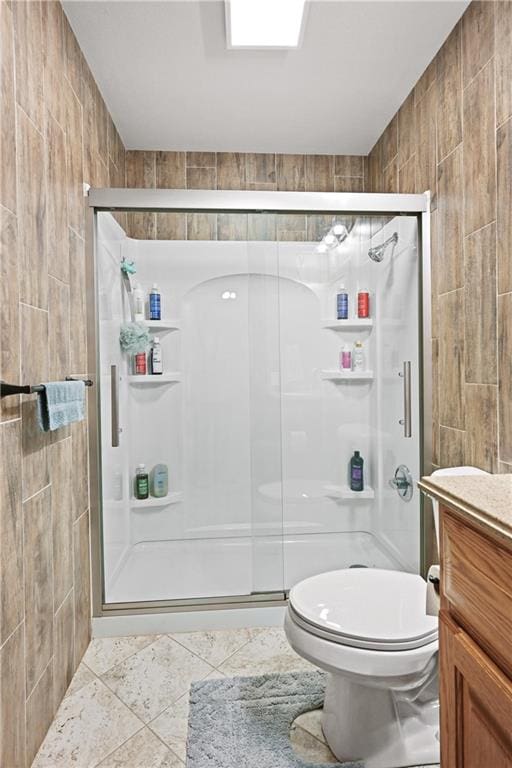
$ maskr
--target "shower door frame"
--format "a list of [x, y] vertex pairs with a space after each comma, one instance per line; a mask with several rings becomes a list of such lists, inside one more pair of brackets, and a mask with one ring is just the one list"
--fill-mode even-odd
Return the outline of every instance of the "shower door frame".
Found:
[[[430, 474], [432, 451], [432, 365], [431, 310], [430, 213], [430, 192], [411, 194], [234, 191], [101, 188], [91, 188], [88, 193], [86, 219], [86, 276], [88, 376], [96, 385], [88, 389], [90, 526], [91, 552], [92, 612], [94, 618], [108, 616], [285, 605], [285, 591], [236, 596], [114, 603], [104, 603], [104, 566], [102, 536], [102, 468], [100, 423], [99, 346], [97, 263], [97, 213], [104, 212], [258, 213], [380, 215], [399, 215], [416, 216], [418, 224], [418, 254], [420, 259], [418, 300], [419, 304], [420, 420], [422, 433], [420, 440], [420, 465], [422, 474]], [[427, 564], [425, 498], [420, 494], [420, 571], [424, 575]]]

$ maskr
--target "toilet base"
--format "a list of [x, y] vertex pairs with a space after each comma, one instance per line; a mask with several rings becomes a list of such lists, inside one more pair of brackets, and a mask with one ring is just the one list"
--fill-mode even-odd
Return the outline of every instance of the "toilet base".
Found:
[[387, 689], [363, 686], [342, 675], [330, 673], [327, 686], [323, 711], [322, 726], [326, 740], [331, 750], [340, 762], [361, 759], [366, 768], [401, 768], [439, 763], [440, 757], [438, 734], [438, 703], [435, 698], [423, 703], [412, 702]]

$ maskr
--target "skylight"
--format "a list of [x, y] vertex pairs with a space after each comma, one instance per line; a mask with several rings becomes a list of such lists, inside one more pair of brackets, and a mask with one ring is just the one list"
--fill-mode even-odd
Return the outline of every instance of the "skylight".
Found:
[[226, 25], [227, 43], [229, 48], [292, 48], [300, 46], [305, 4], [305, 0], [225, 0], [226, 14]]

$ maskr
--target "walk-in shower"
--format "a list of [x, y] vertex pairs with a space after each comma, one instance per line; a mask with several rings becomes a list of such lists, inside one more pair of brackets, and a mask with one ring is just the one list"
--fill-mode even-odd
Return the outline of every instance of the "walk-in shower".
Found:
[[[421, 567], [421, 500], [417, 489], [405, 497], [390, 482], [403, 464], [415, 481], [429, 464], [429, 401], [422, 355], [430, 359], [422, 339], [429, 337], [428, 278], [427, 196], [299, 193], [196, 192], [135, 190], [91, 190], [90, 199], [92, 242], [89, 276], [89, 371], [98, 384], [89, 397], [94, 614], [279, 603], [296, 581], [318, 572], [356, 565], [418, 571]], [[162, 298], [162, 319], [143, 321], [150, 335], [160, 337], [164, 375], [134, 374], [132, 357], [120, 350], [120, 326], [131, 319], [130, 301], [121, 269], [123, 259], [137, 270], [135, 278], [147, 293], [156, 282]], [[168, 494], [164, 497], [134, 498], [134, 472], [139, 463], [168, 466]], [[153, 239], [158, 226], [144, 230], [141, 223], [167, 216], [183, 219], [179, 240]], [[364, 459], [364, 491], [350, 490], [348, 464], [356, 449]], [[365, 364], [357, 370], [340, 369], [341, 351], [353, 349], [361, 341]], [[337, 319], [337, 298], [342, 286], [349, 299], [348, 319]], [[357, 294], [369, 293], [370, 316], [358, 317]], [[392, 241], [394, 247], [379, 264], [367, 257]]]

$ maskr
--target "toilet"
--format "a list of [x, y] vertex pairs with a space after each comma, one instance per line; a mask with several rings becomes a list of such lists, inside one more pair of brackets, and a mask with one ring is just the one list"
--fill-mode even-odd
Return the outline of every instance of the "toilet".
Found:
[[[291, 646], [300, 655], [329, 674], [323, 709], [322, 726], [328, 745], [339, 761], [362, 760], [366, 768], [398, 768], [439, 763], [438, 662], [438, 619], [425, 613], [427, 584], [421, 576], [400, 571], [360, 568], [349, 568], [316, 575], [297, 584], [291, 589], [285, 621], [285, 632]], [[474, 467], [455, 467], [436, 471], [432, 474], [455, 475], [488, 474]], [[436, 534], [438, 530], [438, 508], [434, 501]]]

